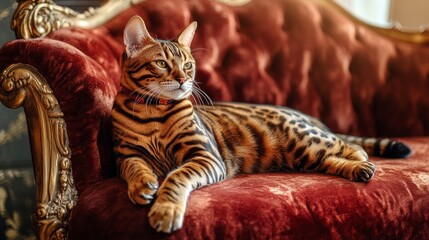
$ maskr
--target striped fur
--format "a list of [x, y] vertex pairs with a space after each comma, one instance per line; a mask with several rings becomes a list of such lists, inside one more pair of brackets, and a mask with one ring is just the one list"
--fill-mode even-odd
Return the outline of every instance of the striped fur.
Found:
[[[124, 31], [126, 51], [123, 58], [123, 76], [120, 84], [127, 90], [118, 92], [112, 112], [114, 144], [114, 149], [121, 176], [128, 182], [128, 194], [131, 201], [138, 204], [148, 204], [156, 198], [149, 214], [150, 223], [157, 231], [170, 232], [181, 228], [188, 196], [194, 189], [226, 179], [237, 174], [279, 171], [318, 172], [336, 175], [355, 181], [367, 181], [374, 175], [375, 165], [367, 161], [369, 157], [360, 144], [369, 152], [384, 156], [403, 157], [409, 154], [409, 149], [401, 143], [390, 140], [353, 137], [333, 134], [316, 119], [294, 110], [283, 107], [237, 103], [216, 103], [211, 106], [193, 105], [189, 99], [192, 93], [201, 93], [194, 80], [195, 72], [195, 62], [190, 52], [190, 46], [197, 23], [192, 23], [173, 41], [154, 40], [148, 33], [140, 17], [133, 17]], [[159, 187], [157, 178], [165, 178]], [[201, 100], [205, 95], [196, 98], [196, 102]]]

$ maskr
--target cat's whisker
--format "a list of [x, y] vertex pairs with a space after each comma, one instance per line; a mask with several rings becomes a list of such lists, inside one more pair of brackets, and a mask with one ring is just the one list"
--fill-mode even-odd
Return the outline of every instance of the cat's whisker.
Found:
[[137, 97], [134, 100], [132, 111], [133, 113], [133, 118], [135, 115], [135, 108], [136, 104], [140, 101], [139, 100], [143, 98], [144, 97], [139, 97], [144, 95], [143, 93], [144, 87], [140, 87], [131, 92], [133, 93], [131, 94], [133, 94], [137, 93]]
[[[197, 88], [194, 83], [192, 87], [191, 95], [195, 101], [196, 100], [198, 99], [194, 98], [199, 96], [193, 96], [198, 94], [197, 93], [196, 94]], [[198, 104], [200, 104], [203, 102], [198, 101]]]
[[[159, 96], [161, 91], [163, 88], [162, 86], [158, 86], [158, 87], [150, 89], [150, 90], [147, 94], [147, 99], [146, 97], [145, 105], [146, 113], [148, 114], [149, 105], [151, 104], [153, 100], [154, 100]], [[156, 105], [158, 104], [156, 101]]]
[[191, 94], [191, 96], [190, 96], [197, 105], [199, 105], [199, 103], [197, 99], [194, 95], [195, 94]]
[[197, 104], [203, 106], [205, 106], [204, 102], [202, 98], [197, 89], [193, 89], [192, 97], [193, 95], [194, 99], [198, 100], [197, 101]]
[[[150, 97], [153, 98], [150, 100], [154, 100], [161, 99], [161, 98], [164, 94], [164, 93], [168, 91], [169, 90], [164, 87], [160, 86], [158, 89], [157, 87], [155, 92], [154, 90], [154, 95]], [[155, 101], [155, 105], [158, 106], [159, 102], [160, 101]]]
[[[148, 106], [150, 98], [153, 94], [152, 91], [153, 93], [153, 89], [148, 89], [147, 93], [145, 95], [149, 97], [146, 97], [145, 102], [145, 109], [147, 115], [148, 113], [148, 108], [149, 110]], [[143, 94], [140, 99], [143, 99], [144, 98]]]
[[206, 98], [202, 92], [200, 91], [202, 90], [196, 89], [195, 90], [195, 95], [198, 96], [199, 100], [200, 99], [201, 104], [205, 106], [207, 105], [211, 105], [210, 99], [206, 99]]
[[195, 99], [196, 98], [197, 101], [199, 105], [205, 106], [203, 99], [202, 100], [201, 95], [196, 91], [198, 90], [194, 90], [192, 95]]
[[155, 106], [158, 106], [158, 102], [157, 99], [159, 99], [166, 90], [161, 86], [158, 86], [160, 87], [154, 89], [153, 93], [150, 97], [150, 101], [148, 101], [148, 104], [152, 104], [155, 103]]
[[194, 92], [196, 93], [193, 92], [191, 96], [195, 101], [198, 104], [196, 105], [202, 106], [204, 111], [206, 111], [206, 107], [203, 102], [201, 98], [198, 93]]
[[[204, 104], [202, 99], [200, 98], [202, 97], [197, 97], [201, 100], [198, 101], [203, 103], [199, 104], [198, 104], [202, 109], [202, 111], [207, 112], [207, 106]], [[200, 96], [198, 94], [195, 96]]]
[[195, 86], [193, 90], [195, 90], [195, 93], [199, 95], [202, 99], [206, 100], [206, 103], [212, 107], [213, 107], [213, 103], [210, 97], [200, 88], [198, 87], [200, 86], [196, 85]]

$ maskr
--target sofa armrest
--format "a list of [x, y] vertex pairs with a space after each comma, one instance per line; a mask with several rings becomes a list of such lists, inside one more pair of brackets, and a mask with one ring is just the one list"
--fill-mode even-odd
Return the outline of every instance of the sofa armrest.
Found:
[[[42, 75], [52, 90], [64, 116], [64, 120], [67, 126], [69, 145], [72, 152], [72, 160], [74, 164], [74, 177], [76, 188], [81, 192], [83, 185], [101, 180], [108, 175], [111, 176], [115, 174], [114, 164], [111, 160], [110, 151], [111, 142], [110, 131], [110, 113], [119, 83], [120, 72], [119, 64], [116, 58], [118, 54], [110, 49], [103, 38], [107, 37], [89, 30], [70, 29], [58, 30], [55, 36], [59, 38], [68, 35], [70, 43], [59, 40], [44, 38], [25, 40], [15, 40], [4, 45], [0, 50], [0, 71], [12, 64], [19, 63], [31, 65]], [[72, 45], [82, 43], [78, 46], [72, 46]], [[108, 164], [109, 168], [103, 168]]]
[[6, 107], [13, 108], [24, 107], [29, 133], [36, 186], [36, 199], [37, 205], [35, 219], [36, 226], [39, 239], [49, 239], [62, 234], [67, 231], [69, 217], [72, 209], [75, 205], [77, 201], [77, 192], [74, 186], [70, 157], [71, 153], [69, 146], [65, 122], [57, 100], [53, 94], [51, 89], [44, 78], [34, 67], [24, 64], [12, 64], [3, 71], [0, 76], [0, 100]]

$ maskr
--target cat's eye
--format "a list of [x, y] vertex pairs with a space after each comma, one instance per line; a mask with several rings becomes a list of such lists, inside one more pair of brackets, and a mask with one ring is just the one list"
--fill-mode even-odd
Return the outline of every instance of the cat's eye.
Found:
[[188, 70], [192, 68], [192, 62], [189, 62], [185, 63], [183, 67], [185, 69], [183, 70]]
[[156, 61], [157, 66], [161, 68], [166, 68], [167, 67], [167, 63], [166, 62], [162, 60], [157, 60], [159, 61]]

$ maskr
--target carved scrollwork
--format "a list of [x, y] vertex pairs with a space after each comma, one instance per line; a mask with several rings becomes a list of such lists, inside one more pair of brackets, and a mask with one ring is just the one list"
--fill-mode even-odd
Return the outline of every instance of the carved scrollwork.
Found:
[[17, 38], [23, 38], [40, 37], [63, 27], [71, 27], [73, 24], [71, 18], [75, 17], [79, 14], [68, 8], [61, 7], [49, 0], [44, 1], [40, 0], [38, 1], [32, 0], [34, 1], [21, 1], [18, 6], [17, 10], [16, 10], [10, 27], [15, 31]]
[[30, 81], [30, 76], [27, 72], [19, 71], [8, 72], [8, 75], [3, 75], [0, 84], [0, 99], [7, 107], [12, 108], [16, 108], [22, 106], [26, 98], [26, 93], [23, 89], [24, 86], [28, 85]]
[[[53, 125], [55, 129], [55, 134], [54, 138], [56, 146], [59, 152], [62, 156], [66, 156], [70, 155], [70, 151], [68, 147], [68, 139], [66, 134], [66, 130], [65, 123], [62, 121], [57, 121], [53, 123]], [[61, 170], [68, 170], [69, 167], [65, 169], [65, 166], [70, 166], [70, 161], [66, 158], [62, 158], [60, 164]]]
[[92, 8], [89, 9], [83, 13], [79, 13], [69, 8], [57, 5], [51, 0], [20, 0], [11, 23], [11, 28], [15, 31], [16, 37], [25, 39], [42, 37], [58, 29], [75, 26], [89, 29], [94, 28], [103, 24], [111, 19], [119, 13], [130, 6], [143, 0], [112, 0], [108, 1], [102, 6], [96, 9]]
[[51, 89], [39, 72], [31, 66], [23, 64], [15, 64], [10, 66], [1, 73], [0, 78], [0, 101], [8, 107], [15, 108], [23, 106], [25, 110], [31, 145], [36, 184], [36, 197], [37, 205], [35, 215], [35, 220], [39, 239], [65, 239], [67, 235], [68, 222], [71, 212], [77, 201], [77, 192], [74, 186], [70, 157], [71, 153], [69, 145], [65, 122], [57, 101]]

